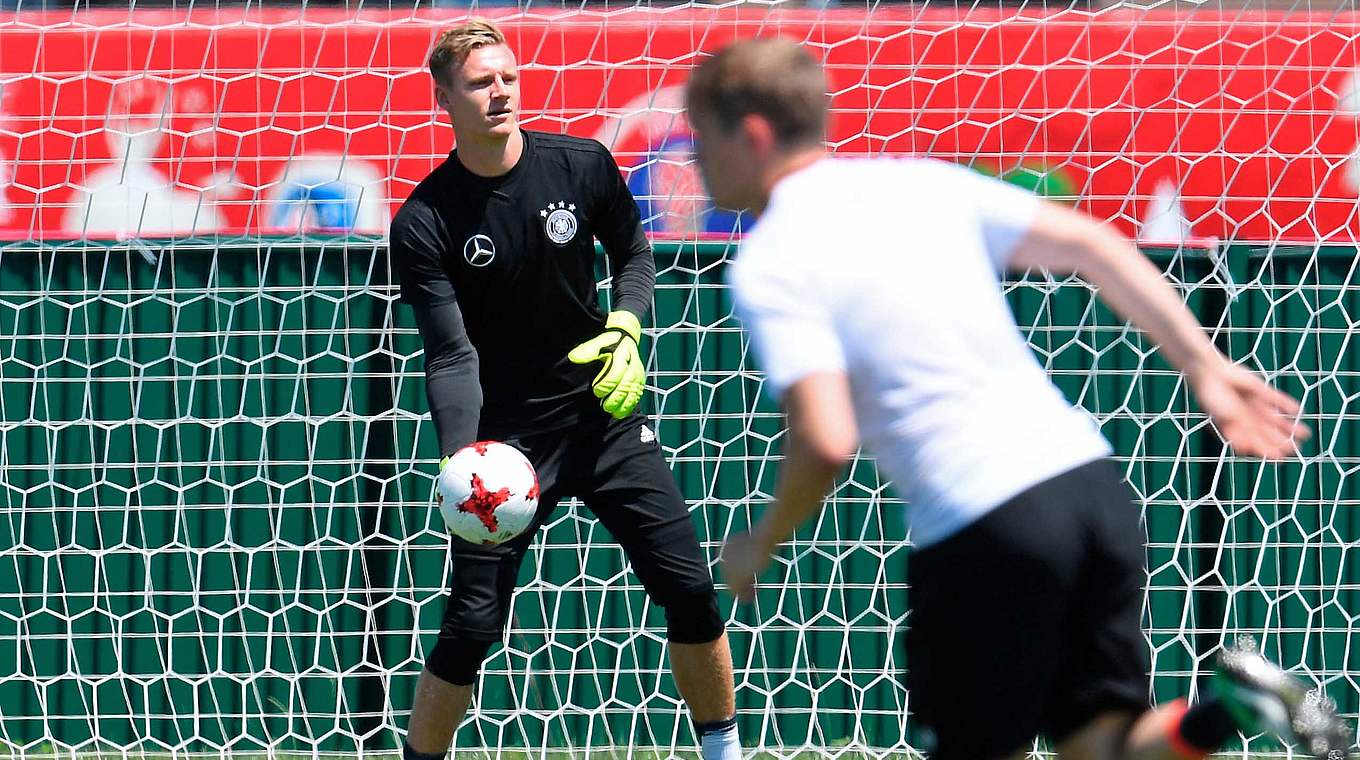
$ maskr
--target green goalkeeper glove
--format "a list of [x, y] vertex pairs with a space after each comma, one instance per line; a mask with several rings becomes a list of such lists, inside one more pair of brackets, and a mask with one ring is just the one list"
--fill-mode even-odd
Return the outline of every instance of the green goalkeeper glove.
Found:
[[[436, 475], [436, 479], [443, 472], [451, 458], [452, 455], [446, 455], [441, 458], [439, 462], [439, 469]], [[436, 504], [442, 506], [443, 502], [443, 493], [441, 488], [435, 488], [435, 498]]]
[[598, 336], [575, 347], [568, 355], [568, 359], [575, 364], [586, 364], [602, 360], [603, 366], [591, 383], [595, 397], [602, 399], [602, 409], [617, 419], [622, 419], [633, 412], [642, 396], [645, 384], [645, 366], [638, 347], [641, 334], [641, 327], [637, 317], [628, 311], [613, 311], [607, 316], [606, 331]]

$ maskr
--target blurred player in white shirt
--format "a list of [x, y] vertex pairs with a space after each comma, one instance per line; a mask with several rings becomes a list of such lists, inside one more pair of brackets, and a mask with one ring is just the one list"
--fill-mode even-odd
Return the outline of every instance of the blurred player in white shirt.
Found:
[[916, 713], [937, 739], [930, 755], [940, 760], [992, 760], [1023, 755], [1036, 735], [1047, 735], [1063, 758], [1203, 758], [1237, 732], [1272, 732], [1318, 758], [1344, 758], [1352, 738], [1332, 706], [1243, 645], [1224, 651], [1207, 695], [1191, 707], [1182, 700], [1152, 709], [1140, 617], [1146, 573], [1139, 514], [1096, 426], [1052, 385], [1018, 330], [1001, 288], [1001, 271], [1037, 268], [1083, 276], [1115, 311], [1155, 339], [1165, 359], [1184, 372], [1199, 404], [1238, 455], [1272, 458], [1289, 457], [1309, 431], [1296, 421], [1298, 403], [1221, 355], [1157, 269], [1122, 236], [1088, 217], [958, 166], [925, 159], [830, 159], [823, 145], [828, 107], [823, 69], [801, 46], [786, 40], [749, 40], [732, 44], [696, 68], [686, 93], [697, 158], [715, 203], [759, 216], [729, 273], [737, 310], [750, 333], [770, 390], [787, 412], [789, 431], [775, 497], [751, 532], [729, 538], [723, 557], [725, 580], [737, 597], [749, 597], [772, 552], [818, 509], [837, 476], [862, 442], [908, 502], [915, 550], [907, 564], [912, 607], [907, 679]]

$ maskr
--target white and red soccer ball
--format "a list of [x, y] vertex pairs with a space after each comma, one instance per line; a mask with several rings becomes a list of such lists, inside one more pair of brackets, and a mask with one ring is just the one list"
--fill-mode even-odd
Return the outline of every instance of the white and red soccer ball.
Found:
[[440, 510], [451, 533], [474, 544], [497, 544], [510, 540], [524, 532], [532, 522], [537, 511], [540, 491], [536, 473], [530, 462], [518, 449], [500, 442], [483, 441], [468, 445], [454, 453], [445, 464], [437, 479]]

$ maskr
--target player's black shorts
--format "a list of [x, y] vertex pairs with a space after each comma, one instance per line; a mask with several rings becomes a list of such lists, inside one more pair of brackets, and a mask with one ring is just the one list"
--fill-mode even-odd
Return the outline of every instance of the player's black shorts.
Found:
[[1034, 486], [951, 537], [913, 553], [908, 560], [910, 612], [906, 662], [911, 709], [935, 737], [934, 760], [996, 760], [1028, 746], [1041, 733], [1056, 744], [1107, 710], [1141, 712], [1149, 707], [1148, 653], [1140, 625], [1145, 577], [1144, 536], [1137, 509], [1114, 463], [1101, 459]]
[[618, 421], [602, 413], [569, 429], [502, 440], [524, 452], [536, 469], [542, 494], [534, 523], [523, 535], [501, 545], [481, 546], [452, 537], [452, 581], [440, 636], [485, 641], [500, 640], [521, 562], [537, 532], [562, 497], [579, 497], [625, 550], [634, 570], [652, 600], [663, 606], [682, 595], [713, 594], [713, 581], [692, 520], [651, 427], [640, 414]]

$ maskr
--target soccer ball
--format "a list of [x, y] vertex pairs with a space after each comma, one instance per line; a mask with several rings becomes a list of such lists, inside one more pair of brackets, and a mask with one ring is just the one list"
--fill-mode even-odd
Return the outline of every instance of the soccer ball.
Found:
[[540, 491], [537, 476], [530, 462], [518, 449], [500, 442], [484, 441], [466, 446], [453, 454], [445, 464], [437, 479], [438, 502], [440, 510], [451, 533], [473, 544], [499, 544], [522, 534], [533, 520], [537, 510]]

